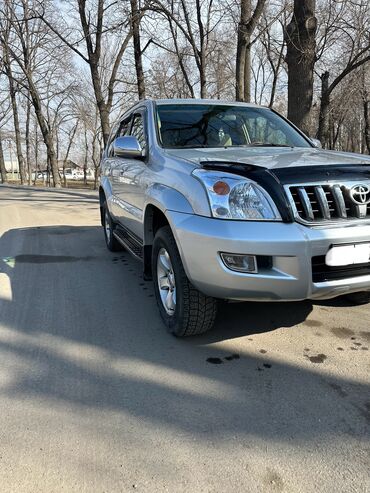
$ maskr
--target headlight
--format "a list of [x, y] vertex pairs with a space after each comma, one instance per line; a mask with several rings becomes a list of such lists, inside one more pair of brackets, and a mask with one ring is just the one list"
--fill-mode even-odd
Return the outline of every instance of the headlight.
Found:
[[207, 193], [213, 217], [221, 219], [248, 220], [259, 220], [280, 221], [281, 217], [274, 203], [265, 190], [252, 181], [240, 176], [222, 172], [210, 171], [202, 169], [196, 169], [192, 173], [203, 185]]

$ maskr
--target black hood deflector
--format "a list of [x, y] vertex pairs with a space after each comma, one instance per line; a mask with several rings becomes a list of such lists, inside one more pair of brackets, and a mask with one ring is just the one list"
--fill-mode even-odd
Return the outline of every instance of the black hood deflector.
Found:
[[370, 180], [370, 164], [351, 164], [345, 165], [341, 164], [336, 166], [301, 166], [290, 168], [279, 168], [272, 171], [282, 184], [303, 183], [327, 183], [353, 181], [357, 181], [361, 182]]
[[342, 183], [348, 181], [358, 181], [359, 183], [370, 180], [370, 165], [364, 164], [353, 164], [333, 166], [309, 166], [311, 165], [293, 167], [268, 169], [263, 167], [251, 164], [243, 164], [239, 162], [211, 161], [207, 160], [199, 163], [205, 169], [230, 172], [250, 179], [261, 185], [269, 194], [274, 201], [279, 211], [284, 222], [294, 222], [294, 217], [291, 205], [285, 192], [283, 186], [291, 184], [318, 183]]

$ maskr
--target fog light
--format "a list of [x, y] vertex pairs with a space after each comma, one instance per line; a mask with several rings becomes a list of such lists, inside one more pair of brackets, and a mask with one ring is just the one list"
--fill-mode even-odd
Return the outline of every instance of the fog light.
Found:
[[252, 273], [256, 273], [258, 272], [256, 256], [250, 255], [237, 254], [225, 253], [220, 253], [221, 257], [225, 265], [231, 270], [241, 272]]

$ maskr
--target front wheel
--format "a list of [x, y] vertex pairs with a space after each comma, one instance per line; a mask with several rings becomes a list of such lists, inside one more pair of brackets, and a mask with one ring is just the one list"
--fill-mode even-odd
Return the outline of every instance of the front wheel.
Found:
[[217, 303], [215, 299], [205, 295], [196, 289], [187, 278], [175, 240], [169, 225], [159, 229], [154, 238], [152, 254], [152, 269], [155, 293], [157, 302], [161, 316], [169, 332], [176, 336], [180, 337], [200, 334], [210, 330], [215, 322]]

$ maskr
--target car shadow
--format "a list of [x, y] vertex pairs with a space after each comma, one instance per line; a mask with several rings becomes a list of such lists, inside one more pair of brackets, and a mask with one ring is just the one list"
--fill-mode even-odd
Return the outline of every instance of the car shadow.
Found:
[[254, 302], [232, 303], [220, 302], [217, 319], [213, 330], [196, 338], [197, 340], [207, 344], [219, 341], [269, 332], [282, 328], [287, 328], [295, 326], [305, 321], [313, 309], [313, 303], [308, 301], [283, 303], [284, 302]]
[[[235, 355], [231, 348], [210, 343], [293, 326], [304, 321], [312, 309], [312, 303], [237, 304], [224, 306], [220, 313], [214, 332], [187, 341], [176, 339], [165, 332], [158, 314], [151, 284], [141, 280], [141, 268], [126, 252], [110, 253], [106, 251], [101, 228], [91, 227], [55, 226], [15, 229], [5, 232], [0, 239], [0, 275], [9, 279], [11, 291], [7, 299], [0, 297], [0, 352], [22, 361], [22, 365], [0, 389], [0, 394], [16, 399], [36, 399], [71, 407], [115, 411], [124, 421], [130, 416], [181, 432], [195, 434], [199, 440], [209, 439], [222, 440], [234, 436], [257, 436], [263, 439], [299, 444], [336, 436], [341, 428], [359, 436], [363, 431], [363, 424], [369, 420], [369, 385], [346, 376], [321, 375], [304, 356], [301, 347], [301, 365], [271, 357], [268, 348], [260, 356], [246, 347]], [[347, 407], [346, 413], [342, 414], [342, 405]]]

